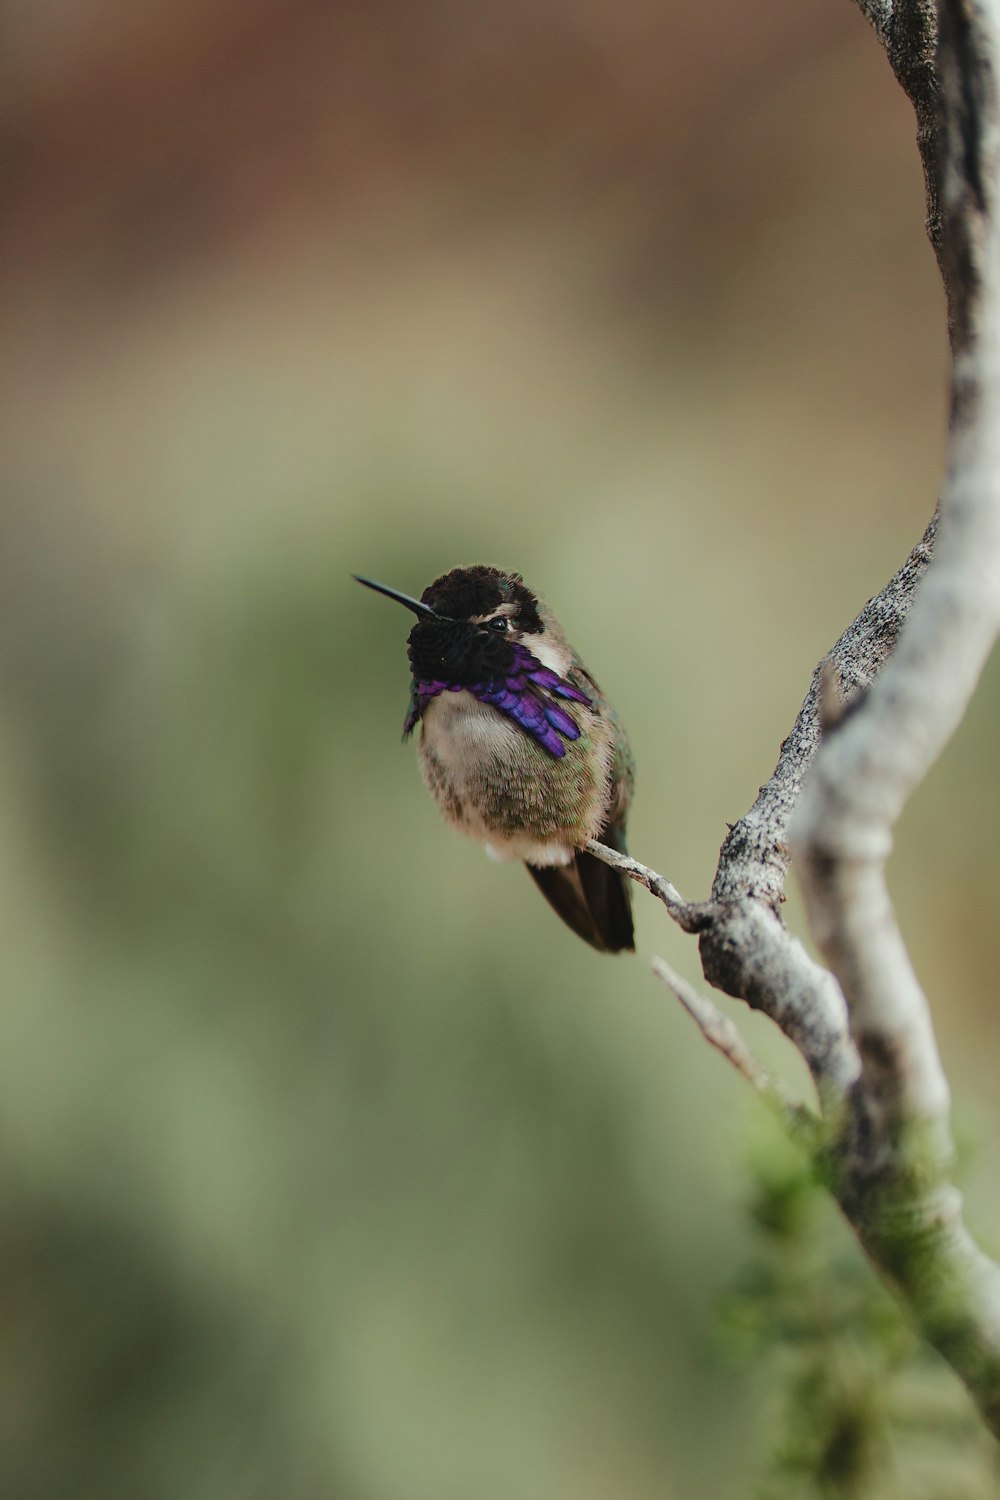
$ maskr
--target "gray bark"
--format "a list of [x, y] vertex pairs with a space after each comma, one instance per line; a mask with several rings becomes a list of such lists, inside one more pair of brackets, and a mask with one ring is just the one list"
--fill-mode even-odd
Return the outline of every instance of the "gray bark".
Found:
[[[656, 873], [596, 845], [592, 849], [652, 889], [684, 931], [698, 933], [703, 971], [709, 983], [768, 1015], [801, 1051], [816, 1084], [820, 1111], [814, 1121], [839, 1204], [876, 1269], [968, 1388], [990, 1429], [1000, 1438], [1000, 1269], [976, 1247], [962, 1219], [962, 1199], [950, 1182], [949, 1094], [927, 1005], [896, 922], [884, 876], [892, 829], [905, 803], [960, 721], [1000, 627], [1000, 117], [1000, 0], [859, 0], [914, 107], [927, 191], [928, 229], [945, 285], [953, 360], [949, 462], [937, 512], [905, 562], [822, 659], [771, 777], [723, 843], [709, 902], [690, 903]], [[802, 1114], [750, 1056], [730, 1021], [657, 959], [657, 972], [675, 990], [706, 1036], [778, 1109], [791, 1129], [802, 1126]], [[779, 909], [790, 864], [801, 879], [812, 933], [828, 967], [816, 963], [784, 926]]]

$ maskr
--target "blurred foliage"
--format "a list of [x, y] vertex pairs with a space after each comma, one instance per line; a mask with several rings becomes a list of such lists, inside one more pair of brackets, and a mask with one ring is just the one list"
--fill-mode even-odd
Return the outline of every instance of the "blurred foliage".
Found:
[[[474, 1473], [480, 1494], [531, 1493], [553, 1467], [581, 1493], [601, 1494], [624, 1473], [639, 1494], [667, 1462], [696, 1475], [698, 1458], [660, 1449], [664, 1400], [681, 1414], [716, 1402], [729, 1383], [704, 1352], [706, 1311], [689, 1290], [711, 1267], [698, 1240], [677, 1231], [670, 1201], [687, 1196], [654, 1118], [665, 1119], [660, 1066], [634, 1071], [660, 1025], [658, 1004], [610, 1006], [581, 945], [564, 944], [544, 991], [534, 977], [559, 927], [499, 916], [482, 881], [478, 906], [461, 911], [462, 873], [431, 853], [432, 905], [413, 904], [417, 869], [384, 836], [394, 826], [405, 848], [419, 848], [420, 788], [399, 774], [398, 733], [368, 738], [362, 722], [372, 675], [343, 651], [357, 599], [300, 556], [286, 567], [270, 557], [228, 594], [213, 580], [178, 607], [60, 591], [54, 632], [48, 591], [26, 587], [5, 677], [11, 830], [4, 877], [11, 972], [2, 1051], [6, 1289], [6, 1475], [16, 1495], [462, 1495]], [[406, 682], [393, 680], [384, 696], [401, 711]], [[525, 889], [525, 915], [545, 912]]]
[[747, 1210], [757, 1233], [757, 1253], [742, 1269], [720, 1306], [720, 1328], [732, 1357], [754, 1367], [756, 1378], [768, 1381], [771, 1412], [766, 1424], [773, 1449], [768, 1477], [755, 1492], [761, 1500], [994, 1500], [1000, 1493], [1000, 1460], [971, 1403], [943, 1362], [921, 1341], [885, 1288], [878, 1282], [830, 1200], [824, 1174], [787, 1143], [758, 1135], [756, 1156], [750, 1163], [754, 1193]]
[[[627, 723], [639, 766], [631, 847], [694, 898], [707, 890], [721, 837], [766, 777], [819, 656], [922, 532], [941, 467], [946, 343], [910, 116], [862, 19], [850, 5], [774, 0], [766, 27], [748, 6], [357, 0], [92, 0], [72, 6], [9, 0], [0, 23], [0, 143], [7, 176], [0, 242], [0, 945], [0, 1493], [14, 1500], [665, 1500], [740, 1500], [782, 1358], [739, 1369], [720, 1356], [710, 1308], [748, 1256], [739, 1141], [753, 1106], [648, 975], [644, 956], [657, 946], [694, 978], [694, 950], [638, 900], [639, 959], [603, 962], [561, 927], [519, 870], [495, 867], [441, 824], [399, 735], [407, 696], [404, 617], [349, 581], [358, 570], [415, 592], [448, 566], [482, 560], [516, 568], [547, 598]], [[1000, 672], [992, 665], [967, 721], [900, 827], [892, 878], [970, 1137], [997, 1140], [993, 926]], [[1000, 1233], [992, 1157], [983, 1151], [968, 1178], [974, 1220]], [[808, 1085], [779, 1037], [741, 1010], [749, 1040], [773, 1067]]]

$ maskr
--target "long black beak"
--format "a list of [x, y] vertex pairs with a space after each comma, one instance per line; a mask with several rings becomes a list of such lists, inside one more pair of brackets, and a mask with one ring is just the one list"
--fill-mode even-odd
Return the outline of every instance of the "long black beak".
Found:
[[394, 589], [361, 575], [352, 575], [359, 583], [401, 603], [405, 607], [417, 615], [437, 619], [443, 618], [423, 602]]

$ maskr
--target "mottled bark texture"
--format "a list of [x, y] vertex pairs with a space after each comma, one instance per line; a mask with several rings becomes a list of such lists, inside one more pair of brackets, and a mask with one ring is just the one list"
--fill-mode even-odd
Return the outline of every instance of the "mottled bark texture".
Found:
[[[658, 895], [681, 928], [699, 935], [703, 972], [711, 984], [768, 1015], [802, 1052], [817, 1086], [820, 1134], [832, 1189], [876, 1269], [966, 1385], [992, 1432], [1000, 1438], [1000, 1269], [975, 1246], [963, 1222], [961, 1197], [950, 1181], [949, 1094], [927, 1005], [898, 930], [884, 875], [893, 827], [905, 802], [959, 724], [1000, 626], [1000, 229], [998, 225], [1000, 0], [859, 0], [914, 107], [927, 188], [928, 230], [945, 283], [953, 361], [949, 462], [938, 511], [904, 564], [822, 659], [773, 774], [723, 843], [710, 901], [690, 904], [656, 873], [614, 855], [615, 863]], [[757, 1065], [716, 1009], [657, 960], [657, 971], [677, 993], [706, 1036], [794, 1124], [785, 1096]], [[815, 962], [785, 928], [779, 912], [790, 862], [800, 877], [812, 932], [828, 969]]]

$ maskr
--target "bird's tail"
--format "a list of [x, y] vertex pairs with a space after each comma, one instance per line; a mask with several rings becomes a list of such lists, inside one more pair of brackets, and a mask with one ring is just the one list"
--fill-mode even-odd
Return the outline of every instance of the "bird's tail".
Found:
[[[533, 879], [553, 908], [572, 930], [599, 951], [616, 953], [635, 950], [629, 883], [626, 877], [585, 851], [577, 850], [572, 864], [564, 866], [527, 866]], [[623, 829], [609, 827], [601, 831], [600, 840], [621, 853], [626, 853]]]

